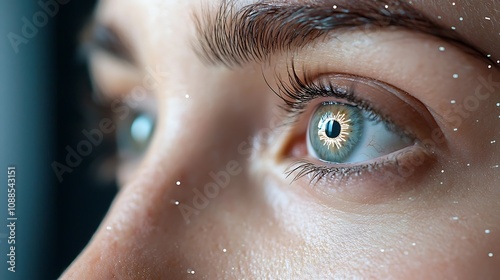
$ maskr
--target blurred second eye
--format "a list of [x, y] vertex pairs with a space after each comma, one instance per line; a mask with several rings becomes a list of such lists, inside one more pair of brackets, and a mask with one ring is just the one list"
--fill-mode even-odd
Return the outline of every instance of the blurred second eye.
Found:
[[155, 118], [147, 113], [132, 112], [124, 122], [119, 123], [118, 128], [117, 140], [119, 151], [123, 159], [124, 158], [137, 158], [143, 155], [148, 146], [153, 134], [155, 126]]

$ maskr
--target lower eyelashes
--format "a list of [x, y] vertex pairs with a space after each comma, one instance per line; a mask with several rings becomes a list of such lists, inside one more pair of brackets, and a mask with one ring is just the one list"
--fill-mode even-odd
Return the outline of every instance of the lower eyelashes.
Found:
[[312, 117], [308, 132], [310, 147], [319, 159], [326, 161], [339, 163], [345, 161], [347, 157], [351, 154], [354, 148], [358, 145], [363, 133], [363, 115], [357, 107], [351, 105], [333, 102], [325, 102], [321, 104]]
[[[294, 181], [306, 175], [312, 182], [324, 178], [330, 180], [345, 180], [361, 174], [377, 174], [381, 176], [392, 167], [398, 169], [405, 163], [409, 154], [427, 157], [420, 144], [436, 127], [431, 115], [421, 103], [405, 92], [379, 81], [343, 74], [315, 75], [305, 74], [302, 79], [293, 71], [287, 81], [279, 80], [280, 96], [284, 101], [291, 120], [290, 124], [292, 128], [283, 148], [283, 153], [294, 162], [288, 161], [287, 177], [294, 174]], [[422, 166], [418, 163], [414, 168]]]

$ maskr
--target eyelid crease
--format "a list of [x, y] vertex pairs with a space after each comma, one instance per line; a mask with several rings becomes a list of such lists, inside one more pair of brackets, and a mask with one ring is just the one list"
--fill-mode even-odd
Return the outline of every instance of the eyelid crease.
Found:
[[[278, 90], [270, 89], [285, 103], [281, 107], [287, 114], [287, 121], [282, 125], [290, 126], [296, 123], [309, 106], [311, 102], [319, 98], [333, 98], [342, 99], [341, 103], [349, 103], [367, 112], [370, 119], [377, 121], [385, 121], [387, 129], [393, 132], [413, 139], [419, 139], [412, 131], [400, 129], [390, 116], [378, 110], [366, 100], [357, 96], [355, 81], [351, 81], [349, 85], [341, 86], [335, 84], [323, 75], [319, 75], [320, 82], [316, 82], [318, 77], [311, 75], [305, 70], [303, 70], [303, 78], [299, 77], [292, 59], [291, 65], [288, 69], [288, 82], [278, 75], [276, 78], [278, 85]], [[360, 80], [364, 78], [353, 75], [346, 75], [338, 74], [337, 77], [347, 80], [359, 78]], [[392, 89], [395, 91], [403, 91], [398, 89]], [[414, 108], [415, 111], [420, 111]]]
[[346, 180], [352, 180], [355, 176], [359, 176], [363, 173], [372, 173], [381, 172], [385, 169], [395, 169], [402, 168], [414, 165], [408, 156], [419, 154], [423, 157], [421, 165], [426, 161], [430, 166], [435, 160], [435, 154], [427, 150], [418, 144], [414, 144], [401, 151], [396, 151], [386, 156], [386, 159], [382, 160], [375, 159], [363, 164], [336, 164], [336, 165], [325, 162], [319, 164], [308, 160], [296, 160], [287, 166], [285, 173], [286, 178], [293, 176], [291, 182], [292, 183], [308, 175], [309, 183], [314, 186], [323, 180], [327, 180], [331, 184], [345, 181]]
[[[298, 128], [308, 124], [296, 124], [304, 113], [310, 108], [313, 102], [324, 102], [336, 98], [335, 102], [350, 104], [364, 110], [376, 121], [383, 121], [388, 130], [407, 138], [414, 144], [409, 147], [410, 152], [424, 155], [427, 161], [434, 157], [433, 151], [424, 146], [425, 141], [437, 126], [434, 120], [424, 105], [403, 90], [395, 88], [382, 82], [348, 74], [316, 74], [312, 75], [304, 69], [300, 77], [293, 60], [288, 68], [288, 80], [281, 78], [278, 73], [276, 77], [278, 86], [277, 90], [270, 88], [285, 104], [281, 106], [288, 114], [284, 126], [294, 127], [286, 138], [285, 143], [280, 150], [283, 155], [293, 153], [293, 143], [305, 136]], [[323, 177], [332, 178], [336, 180], [341, 180], [359, 175], [364, 172], [372, 173], [387, 168], [399, 168], [404, 161], [406, 153], [402, 151], [396, 151], [383, 159], [366, 162], [358, 165], [346, 164], [334, 166], [327, 164], [315, 163], [302, 159], [291, 164], [285, 173], [288, 177], [295, 173], [294, 181], [306, 175], [311, 177], [311, 183], [320, 181]], [[373, 95], [368, 93], [361, 95], [364, 86], [373, 87]], [[388, 103], [383, 106], [390, 107], [384, 109], [375, 107], [376, 102]], [[382, 95], [384, 93], [393, 96], [390, 100]], [[335, 78], [339, 78], [339, 83], [332, 82]], [[397, 114], [398, 110], [404, 111], [403, 115]], [[383, 114], [389, 109], [392, 114]], [[381, 94], [374, 94], [380, 89]], [[408, 125], [409, 121], [413, 125]], [[284, 156], [282, 160], [288, 157]]]
[[[346, 31], [363, 28], [365, 30], [395, 26], [431, 35], [442, 39], [460, 47], [467, 52], [476, 55], [484, 60], [493, 61], [486, 57], [483, 51], [465, 40], [456, 32], [444, 27], [428, 18], [410, 4], [400, 0], [350, 1], [339, 0], [333, 1], [326, 0], [303, 3], [278, 3], [270, 1], [261, 1], [243, 7], [239, 10], [235, 8], [235, 1], [229, 0], [223, 0], [218, 10], [214, 15], [204, 12], [201, 18], [194, 15], [194, 19], [197, 31], [198, 41], [195, 45], [195, 51], [202, 60], [212, 65], [222, 64], [227, 67], [241, 66], [251, 61], [261, 61], [266, 59], [276, 52], [289, 51], [302, 48], [309, 43], [334, 31]], [[334, 4], [338, 7], [332, 10]], [[390, 8], [383, 8], [387, 4]]]

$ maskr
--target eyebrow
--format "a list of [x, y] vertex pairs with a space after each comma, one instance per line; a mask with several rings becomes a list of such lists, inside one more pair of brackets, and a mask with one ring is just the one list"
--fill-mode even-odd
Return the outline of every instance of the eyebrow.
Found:
[[80, 49], [84, 56], [88, 56], [93, 51], [98, 50], [102, 50], [124, 61], [134, 65], [136, 62], [129, 44], [123, 37], [121, 33], [117, 29], [110, 25], [105, 25], [93, 19], [82, 31]]
[[479, 48], [464, 40], [456, 31], [438, 24], [415, 8], [411, 3], [395, 0], [321, 0], [298, 3], [273, 2], [263, 1], [247, 5], [237, 10], [234, 0], [223, 0], [215, 14], [208, 12], [204, 10], [201, 17], [194, 15], [197, 33], [197, 41], [195, 50], [200, 58], [212, 65], [224, 65], [228, 67], [238, 66], [251, 61], [262, 61], [277, 52], [288, 51], [304, 47], [311, 42], [334, 32], [345, 32], [357, 30], [370, 30], [391, 27], [397, 27], [434, 36], [460, 47], [465, 51], [484, 58], [484, 52]]

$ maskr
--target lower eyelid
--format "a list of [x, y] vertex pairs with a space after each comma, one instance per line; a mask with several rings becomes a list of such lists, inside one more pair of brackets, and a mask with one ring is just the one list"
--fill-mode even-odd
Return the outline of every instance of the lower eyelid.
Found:
[[382, 160], [373, 160], [362, 165], [345, 164], [333, 165], [318, 160], [300, 161], [288, 165], [286, 176], [295, 183], [307, 185], [314, 195], [327, 200], [332, 197], [358, 202], [362, 201], [372, 203], [383, 201], [389, 198], [399, 196], [404, 192], [412, 190], [416, 184], [414, 182], [426, 177], [422, 175], [432, 169], [436, 161], [436, 155], [420, 145], [416, 144], [391, 154]]
[[[441, 132], [429, 110], [420, 101], [404, 91], [379, 81], [346, 74], [323, 74], [311, 77], [318, 78], [297, 81], [297, 76], [289, 77], [290, 86], [287, 81], [281, 85], [280, 90], [285, 90], [283, 98], [286, 104], [299, 109], [291, 112], [292, 120], [288, 133], [284, 136], [277, 164], [284, 167], [287, 180], [296, 184], [303, 185], [315, 195], [323, 199], [334, 197], [344, 198], [354, 201], [374, 201], [385, 198], [399, 196], [403, 192], [415, 188], [419, 184], [412, 183], [426, 178], [425, 172], [431, 170], [440, 152], [444, 150], [447, 141], [434, 141], [429, 147], [427, 139], [433, 139], [435, 132]], [[387, 124], [390, 130], [411, 139], [414, 144], [369, 161], [352, 164], [333, 164], [308, 157], [308, 150], [304, 140], [307, 136], [309, 121], [314, 108], [322, 102], [335, 102], [353, 105], [372, 113]]]

